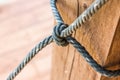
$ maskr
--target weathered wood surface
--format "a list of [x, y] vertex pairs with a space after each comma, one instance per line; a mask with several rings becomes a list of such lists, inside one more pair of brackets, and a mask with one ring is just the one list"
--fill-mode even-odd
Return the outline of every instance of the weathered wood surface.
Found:
[[[120, 0], [109, 0], [109, 2], [104, 6], [89, 20], [80, 28], [73, 34], [73, 38], [74, 36], [88, 51], [97, 62], [103, 66], [110, 69], [116, 69], [120, 68], [120, 25]], [[54, 44], [53, 54], [52, 59], [52, 80], [120, 80], [120, 77], [113, 78], [109, 78], [102, 76], [91, 68], [88, 64], [81, 56], [77, 51], [78, 50], [74, 49], [72, 45], [70, 45], [66, 47], [61, 47]], [[70, 24], [95, 0], [57, 0], [57, 6], [65, 22], [65, 23]]]
[[[51, 9], [49, 4], [49, 0], [9, 0], [1, 0], [0, 2], [3, 1], [4, 1], [4, 4], [0, 3], [0, 80], [6, 80], [6, 78], [11, 71], [18, 65], [27, 54], [35, 45], [36, 44], [44, 38], [51, 34], [53, 23], [53, 17]], [[51, 62], [51, 46], [48, 46], [40, 52], [25, 68], [15, 79], [16, 80], [50, 80]], [[8, 1], [7, 4], [5, 1]]]

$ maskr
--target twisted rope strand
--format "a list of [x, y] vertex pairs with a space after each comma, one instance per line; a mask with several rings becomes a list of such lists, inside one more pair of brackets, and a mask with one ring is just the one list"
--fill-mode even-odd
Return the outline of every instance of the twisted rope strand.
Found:
[[89, 64], [89, 66], [90, 64], [92, 68], [96, 71], [100, 73], [101, 73], [101, 75], [109, 77], [115, 77], [120, 75], [120, 69], [116, 70], [108, 70], [103, 67], [97, 63], [87, 51], [78, 41], [75, 41], [77, 40], [71, 37], [68, 37], [66, 38], [68, 42], [72, 44], [74, 47], [74, 49], [75, 47], [82, 56]]
[[[83, 24], [97, 12], [103, 5], [109, 1], [110, 0], [95, 0], [88, 9], [85, 10], [72, 24], [61, 32], [61, 37], [66, 37], [70, 35], [80, 27], [81, 27], [82, 23]], [[56, 17], [57, 22], [61, 22], [60, 21], [62, 22], [63, 21], [56, 7], [56, 3], [55, 5], [56, 0], [51, 0], [51, 5], [54, 15], [55, 19]]]
[[24, 60], [23, 58], [23, 60], [15, 70], [8, 76], [7, 80], [13, 80], [22, 70], [26, 65], [27, 64], [29, 63], [36, 54], [46, 46], [52, 42], [53, 42], [53, 40], [52, 36], [50, 36], [46, 38], [41, 42], [34, 47], [25, 58]]
[[56, 0], [50, 0], [50, 4], [51, 4], [52, 11], [57, 22], [58, 23], [64, 23], [64, 22], [57, 8], [56, 4]]
[[[69, 36], [84, 23], [91, 17], [92, 17], [92, 15], [96, 13], [105, 3], [109, 1], [110, 0], [95, 0], [90, 7], [81, 14], [70, 26], [66, 28], [62, 31], [61, 32], [62, 28], [60, 26], [60, 25], [65, 26], [61, 16], [58, 11], [56, 5], [56, 0], [51, 0], [51, 4], [52, 10], [54, 14], [55, 18], [57, 22], [58, 23], [62, 23], [59, 25], [58, 26], [59, 28], [55, 28], [54, 29], [55, 31], [52, 36], [50, 36], [46, 38], [32, 49], [31, 51], [18, 67], [8, 76], [7, 80], [13, 80], [21, 71], [29, 62], [40, 50], [52, 42], [53, 42], [53, 38], [58, 44], [63, 45], [68, 45], [64, 43], [65, 36], [66, 37], [68, 38], [66, 38], [69, 43], [73, 44], [73, 45], [81, 54], [86, 60], [94, 69], [100, 73], [105, 76], [112, 77], [114, 77], [120, 75], [120, 70], [110, 71], [112, 70], [107, 70], [98, 64], [89, 54], [85, 49], [85, 48], [81, 46], [82, 45], [78, 43], [75, 39], [68, 37]], [[60, 32], [60, 34], [56, 31], [60, 31], [56, 29], [58, 29], [61, 28]]]

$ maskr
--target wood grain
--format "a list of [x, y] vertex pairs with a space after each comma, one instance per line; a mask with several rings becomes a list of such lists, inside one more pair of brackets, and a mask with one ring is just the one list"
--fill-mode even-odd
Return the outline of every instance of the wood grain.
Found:
[[[109, 2], [104, 6], [89, 20], [80, 28], [73, 34], [73, 38], [74, 36], [87, 50], [97, 62], [103, 66], [108, 66], [109, 64], [109, 67], [114, 66], [119, 64], [120, 59], [119, 58], [119, 54], [120, 52], [119, 47], [120, 42], [119, 31], [119, 27], [120, 9], [120, 1], [118, 0], [109, 0]], [[120, 78], [116, 78], [110, 79], [112, 78], [106, 78], [102, 76], [91, 68], [88, 64], [76, 50], [70, 45], [64, 48], [60, 47], [61, 46], [54, 45], [52, 60], [52, 65], [53, 63], [52, 70], [52, 80], [119, 80]], [[58, 0], [57, 3], [58, 8], [63, 19], [64, 19], [65, 23], [70, 24], [91, 4], [94, 0]], [[115, 60], [113, 56], [117, 56]], [[117, 68], [116, 69], [120, 68], [118, 65]]]

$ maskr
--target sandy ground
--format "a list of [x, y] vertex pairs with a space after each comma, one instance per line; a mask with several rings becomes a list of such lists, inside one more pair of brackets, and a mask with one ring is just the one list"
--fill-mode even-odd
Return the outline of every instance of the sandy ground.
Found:
[[[53, 17], [51, 9], [49, 2], [51, 0], [14, 0], [14, 1], [10, 3], [10, 2], [6, 4], [5, 2], [3, 6], [2, 4], [0, 7], [0, 80], [6, 80], [6, 78], [11, 71], [17, 66], [32, 48], [40, 41], [44, 38], [51, 34], [53, 25]], [[15, 79], [16, 80], [50, 80], [51, 64], [51, 44], [44, 49], [37, 55], [34, 58], [23, 70]]]

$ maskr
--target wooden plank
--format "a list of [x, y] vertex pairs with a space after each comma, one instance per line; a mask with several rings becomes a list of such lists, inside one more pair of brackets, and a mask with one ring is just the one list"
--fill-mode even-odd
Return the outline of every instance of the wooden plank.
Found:
[[[120, 46], [120, 16], [118, 22], [116, 29], [114, 37], [110, 48], [109, 53], [104, 66], [108, 68], [109, 69], [113, 70], [118, 69], [120, 69], [120, 63], [119, 65], [120, 61], [120, 48], [119, 50]], [[113, 78], [103, 77], [105, 76], [101, 77], [101, 80], [119, 80], [120, 78], [120, 77]]]
[[[117, 27], [120, 15], [120, 1], [118, 0], [109, 0], [109, 2], [104, 6], [89, 20], [80, 28], [74, 33], [73, 37], [75, 37], [87, 50], [97, 62], [103, 66], [105, 66], [109, 63], [113, 65], [114, 65], [115, 62], [117, 65], [120, 60], [119, 61], [119, 56], [118, 56], [116, 60], [114, 60], [114, 58], [108, 56], [115, 56], [119, 55], [120, 50], [119, 52], [119, 46], [115, 47], [117, 45], [115, 44], [120, 44], [119, 38], [120, 40], [119, 34], [120, 33], [115, 31], [119, 30], [118, 27]], [[54, 51], [53, 49], [54, 55], [53, 53], [52, 74], [52, 80], [103, 80], [102, 76], [91, 68], [88, 64], [74, 48], [70, 45], [66, 47], [65, 48], [54, 45]], [[58, 0], [57, 3], [58, 8], [65, 22], [65, 23], [70, 24], [91, 4], [94, 0]], [[120, 79], [120, 78], [115, 78], [111, 80], [115, 80]], [[104, 80], [109, 80], [108, 78], [104, 78]], [[118, 52], [115, 54], [111, 52], [115, 52], [113, 51]], [[118, 36], [117, 38], [114, 36]], [[116, 49], [113, 49], [114, 47]], [[112, 48], [113, 50], [111, 51]], [[110, 63], [111, 62], [113, 63]]]

